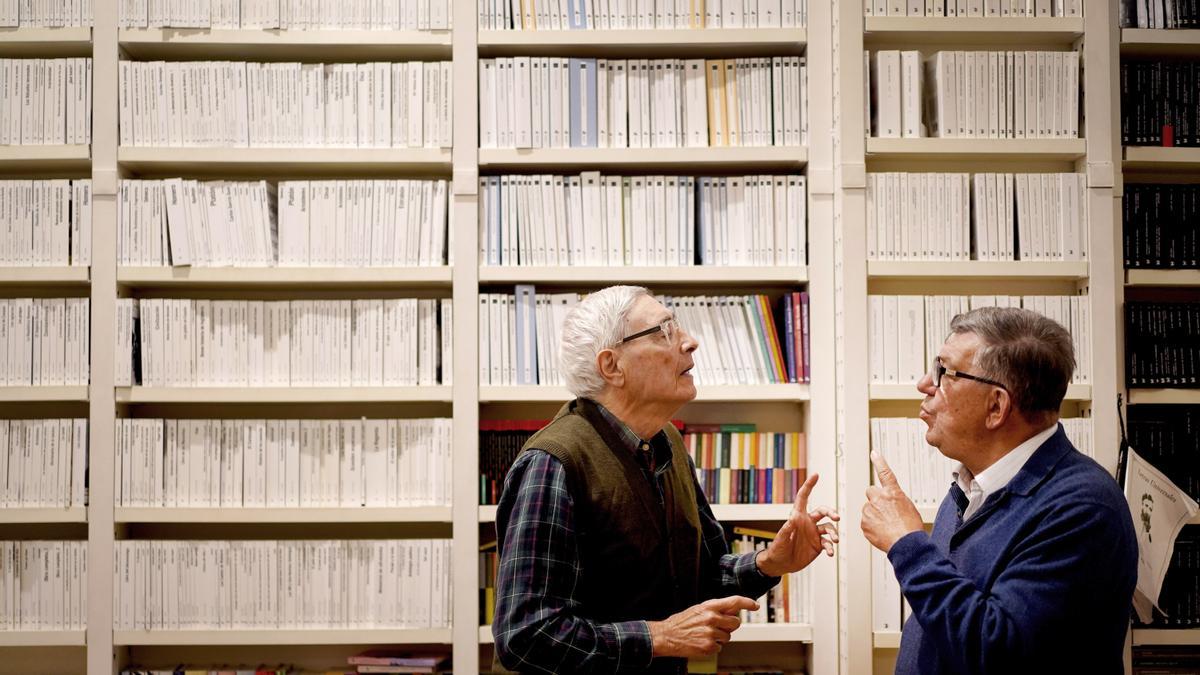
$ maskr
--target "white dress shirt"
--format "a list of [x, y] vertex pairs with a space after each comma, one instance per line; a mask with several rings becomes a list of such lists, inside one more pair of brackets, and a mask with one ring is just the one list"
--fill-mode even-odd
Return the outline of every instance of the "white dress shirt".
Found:
[[1057, 422], [1031, 437], [1010, 451], [975, 477], [964, 465], [960, 464], [953, 474], [955, 481], [970, 501], [961, 519], [965, 522], [976, 513], [990, 495], [1005, 487], [1020, 470], [1036, 450], [1057, 431], [1058, 426]]

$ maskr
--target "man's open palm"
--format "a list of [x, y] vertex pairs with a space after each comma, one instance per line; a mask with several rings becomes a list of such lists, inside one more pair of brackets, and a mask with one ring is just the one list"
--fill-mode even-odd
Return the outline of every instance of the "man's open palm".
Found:
[[841, 518], [833, 508], [822, 506], [808, 512], [808, 499], [819, 478], [818, 474], [812, 474], [797, 492], [791, 514], [777, 533], [776, 537], [756, 559], [759, 569], [769, 576], [778, 576], [803, 569], [824, 551], [829, 556], [834, 555], [834, 546], [839, 540], [835, 522]]

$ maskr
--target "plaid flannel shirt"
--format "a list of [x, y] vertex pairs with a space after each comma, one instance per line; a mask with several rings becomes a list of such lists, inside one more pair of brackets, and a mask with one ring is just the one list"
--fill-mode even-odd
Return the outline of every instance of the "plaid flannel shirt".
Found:
[[[565, 469], [557, 459], [545, 452], [534, 449], [521, 454], [508, 473], [497, 513], [497, 530], [500, 535], [500, 562], [496, 587], [497, 600], [493, 630], [497, 650], [522, 673], [617, 673], [642, 671], [650, 666], [652, 655], [651, 635], [645, 620], [601, 624], [587, 619], [575, 595], [582, 569], [575, 529], [573, 498], [567, 487]], [[698, 483], [694, 485], [702, 528], [700, 599], [737, 595], [758, 598], [780, 581], [759, 572], [753, 553], [731, 555], [721, 524], [716, 520]], [[655, 485], [661, 503], [663, 497], [662, 478], [671, 465], [672, 452], [664, 431], [645, 442], [602, 406], [597, 404], [605, 420], [616, 430], [626, 449], [639, 457], [644, 476]], [[689, 458], [689, 468], [694, 478], [696, 469]], [[643, 450], [653, 451], [652, 459]]]

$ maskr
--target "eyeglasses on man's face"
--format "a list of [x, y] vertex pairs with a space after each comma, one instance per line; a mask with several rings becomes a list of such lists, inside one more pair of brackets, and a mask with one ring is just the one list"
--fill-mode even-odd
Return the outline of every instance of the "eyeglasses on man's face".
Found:
[[928, 374], [935, 388], [940, 388], [940, 383], [943, 375], [947, 375], [953, 378], [971, 380], [990, 385], [996, 386], [1008, 392], [1007, 387], [1003, 384], [994, 380], [945, 367], [939, 358], [936, 358]]
[[676, 318], [672, 317], [658, 324], [623, 338], [620, 343], [624, 344], [636, 339], [661, 332], [665, 339], [669, 343], [673, 343], [680, 331], [680, 327]]

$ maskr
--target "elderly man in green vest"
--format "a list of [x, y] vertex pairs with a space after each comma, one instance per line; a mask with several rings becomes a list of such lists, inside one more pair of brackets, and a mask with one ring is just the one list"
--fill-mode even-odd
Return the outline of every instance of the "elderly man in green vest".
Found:
[[766, 550], [733, 556], [696, 480], [694, 467], [677, 431], [668, 421], [697, 394], [691, 373], [698, 342], [644, 287], [614, 286], [589, 295], [567, 315], [561, 332], [560, 365], [575, 396], [550, 423], [528, 441], [507, 476], [496, 519], [500, 558], [493, 630], [498, 659], [506, 668], [523, 673], [685, 673], [688, 657], [709, 657], [720, 650], [740, 624], [739, 611], [757, 609], [755, 601], [784, 575], [804, 568], [822, 552], [833, 555], [838, 514], [825, 506], [809, 511], [806, 503], [818, 476], [812, 475], [797, 492], [794, 511]]

